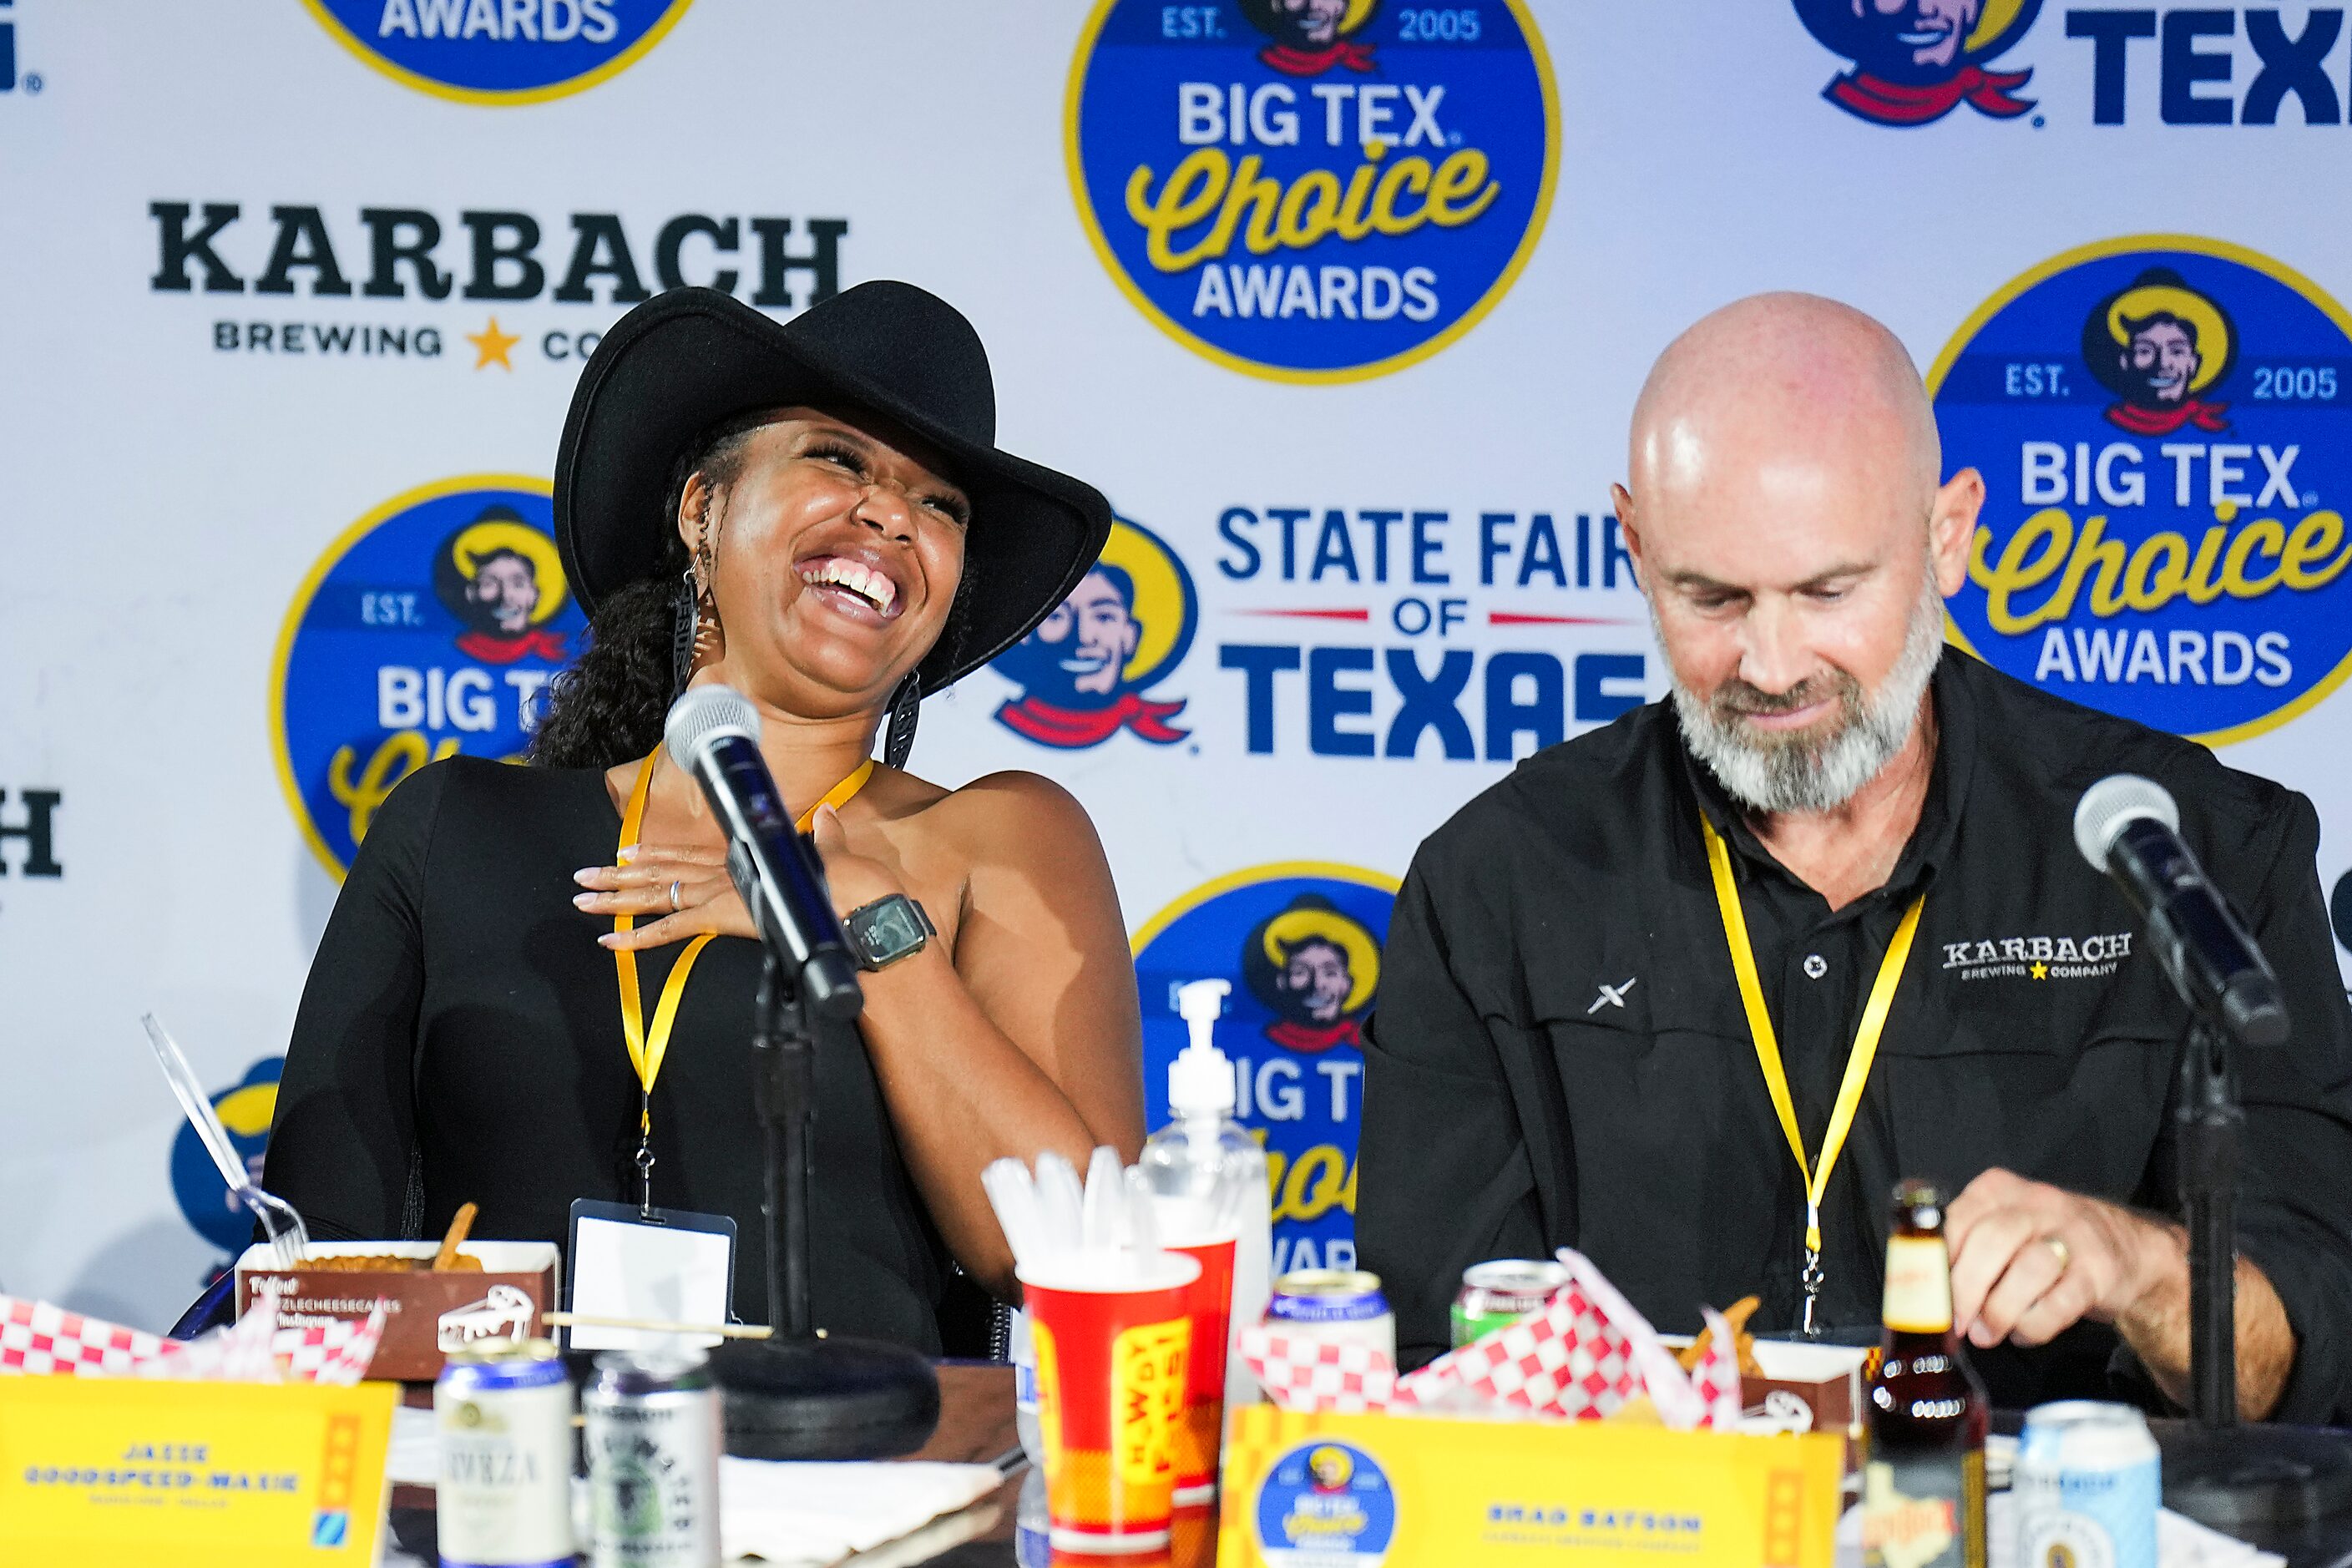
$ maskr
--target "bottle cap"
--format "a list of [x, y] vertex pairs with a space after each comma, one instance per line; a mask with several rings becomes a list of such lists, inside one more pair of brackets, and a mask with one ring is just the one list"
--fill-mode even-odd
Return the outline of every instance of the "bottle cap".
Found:
[[1213, 1042], [1213, 1026], [1232, 986], [1221, 977], [1195, 981], [1177, 988], [1177, 1009], [1187, 1024], [1191, 1040], [1169, 1068], [1170, 1109], [1181, 1116], [1229, 1112], [1237, 1102], [1232, 1064]]

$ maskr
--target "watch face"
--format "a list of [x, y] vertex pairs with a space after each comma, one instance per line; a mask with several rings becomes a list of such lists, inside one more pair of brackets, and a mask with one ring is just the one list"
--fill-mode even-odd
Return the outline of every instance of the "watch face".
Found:
[[887, 900], [871, 910], [861, 922], [860, 940], [869, 962], [881, 962], [905, 953], [921, 945], [926, 934], [909, 900], [900, 897]]

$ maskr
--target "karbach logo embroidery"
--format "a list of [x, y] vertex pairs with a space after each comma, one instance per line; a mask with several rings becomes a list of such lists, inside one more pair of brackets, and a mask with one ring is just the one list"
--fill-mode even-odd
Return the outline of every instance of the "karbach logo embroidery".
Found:
[[1559, 142], [1551, 68], [1523, 0], [1491, 0], [1435, 9], [1365, 0], [1241, 0], [1237, 5], [1168, 5], [1158, 0], [1101, 0], [1076, 50], [1065, 110], [1066, 163], [1079, 216], [1105, 267], [1144, 315], [1180, 342], [1232, 370], [1289, 382], [1338, 382], [1374, 376], [1425, 358], [1462, 335], [1505, 294], [1532, 252], [1549, 205]]
[[2133, 932], [2120, 931], [2080, 936], [2016, 936], [1945, 942], [1943, 970], [1965, 980], [2000, 978], [2059, 979], [2093, 978], [2112, 974], [2130, 954]]
[[1143, 693], [1173, 672], [1190, 648], [1200, 619], [1197, 593], [1181, 557], [1158, 535], [1125, 519], [1117, 519], [1098, 563], [1037, 628], [992, 662], [992, 668], [1022, 688], [993, 716], [1007, 727], [1038, 744], [1067, 750], [1093, 747], [1124, 730], [1152, 744], [1172, 744], [1191, 734], [1172, 722], [1186, 706], [1186, 699], [1153, 700]]
[[281, 784], [313, 849], [332, 874], [341, 878], [392, 788], [425, 763], [458, 752], [512, 760], [524, 750], [547, 685], [572, 655], [585, 625], [552, 541], [551, 486], [535, 477], [491, 475], [449, 479], [397, 496], [356, 523], [321, 556], [290, 608], [279, 642], [272, 709]]
[[2310, 280], [2272, 258], [2211, 238], [2155, 235], [2110, 240], [2056, 257], [2006, 286], [1960, 329], [1928, 375], [1948, 472], [1973, 466], [1988, 483], [1965, 587], [1948, 605], [1956, 641], [1997, 668], [2057, 694], [2217, 746], [2264, 732], [2315, 707], [2352, 673], [2352, 537], [2342, 510], [2352, 468], [2352, 317]]
[[1993, 119], [2013, 119], [2032, 110], [2034, 101], [2016, 96], [2032, 76], [2032, 68], [1997, 70], [1987, 64], [2019, 41], [2034, 21], [2043, 0], [1796, 0], [1797, 14], [1808, 32], [1825, 47], [1853, 64], [1823, 89], [1823, 98], [1860, 118], [1885, 126], [1919, 126], [1940, 120], [1964, 102]]
[[305, 0], [328, 33], [369, 67], [416, 90], [461, 102], [494, 106], [534, 103], [583, 90], [625, 69], [650, 50], [683, 15], [691, 0]]

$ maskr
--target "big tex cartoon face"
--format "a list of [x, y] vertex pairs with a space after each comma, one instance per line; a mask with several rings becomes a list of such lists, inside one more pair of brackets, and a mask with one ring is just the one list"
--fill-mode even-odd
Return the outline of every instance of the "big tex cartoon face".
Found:
[[1050, 657], [1026, 664], [1033, 678], [1032, 691], [1051, 700], [1061, 700], [1070, 706], [1082, 706], [1088, 699], [1108, 700], [1123, 683], [1123, 669], [1139, 645], [1141, 630], [1134, 616], [1132, 582], [1119, 569], [1099, 567], [1089, 573], [1032, 635], [1035, 646]]
[[993, 661], [992, 668], [1022, 689], [994, 714], [998, 721], [1031, 741], [1065, 750], [1099, 744], [1124, 730], [1150, 743], [1170, 744], [1190, 735], [1171, 721], [1185, 708], [1184, 700], [1155, 700], [1141, 694], [1173, 670], [1190, 646], [1197, 619], [1197, 601], [1188, 571], [1168, 543], [1134, 522], [1118, 518], [1098, 563], [1029, 636]]
[[2018, 96], [2032, 76], [2032, 69], [1996, 70], [1986, 63], [2005, 52], [2032, 28], [2042, 0], [1793, 0], [1798, 16], [1810, 33], [1827, 48], [1851, 62], [1853, 68], [1832, 81], [1822, 96], [1860, 118], [1888, 126], [1920, 126], [1941, 119], [1964, 102], [1995, 119], [2016, 119], [2034, 108], [2034, 100]]
[[1981, 11], [1981, 0], [1852, 0], [1853, 13], [1875, 45], [1873, 57], [1901, 61], [1917, 68], [1937, 68], [1948, 67], [1959, 58], [1965, 38]]

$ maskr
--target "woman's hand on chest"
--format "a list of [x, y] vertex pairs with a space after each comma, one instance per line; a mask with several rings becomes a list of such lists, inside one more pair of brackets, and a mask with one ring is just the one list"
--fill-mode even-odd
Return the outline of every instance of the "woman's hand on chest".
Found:
[[[581, 868], [573, 878], [583, 890], [573, 897], [575, 907], [598, 919], [635, 916], [633, 930], [601, 932], [596, 941], [610, 949], [652, 950], [708, 932], [754, 939], [757, 930], [727, 870], [725, 846], [688, 833], [709, 823], [706, 817], [699, 824], [651, 819], [642, 843], [626, 848], [614, 864]], [[951, 952], [962, 891], [962, 873], [943, 834], [929, 831], [921, 810], [891, 818], [853, 802], [848, 815], [822, 806], [811, 828], [837, 916], [897, 892], [920, 900]]]

